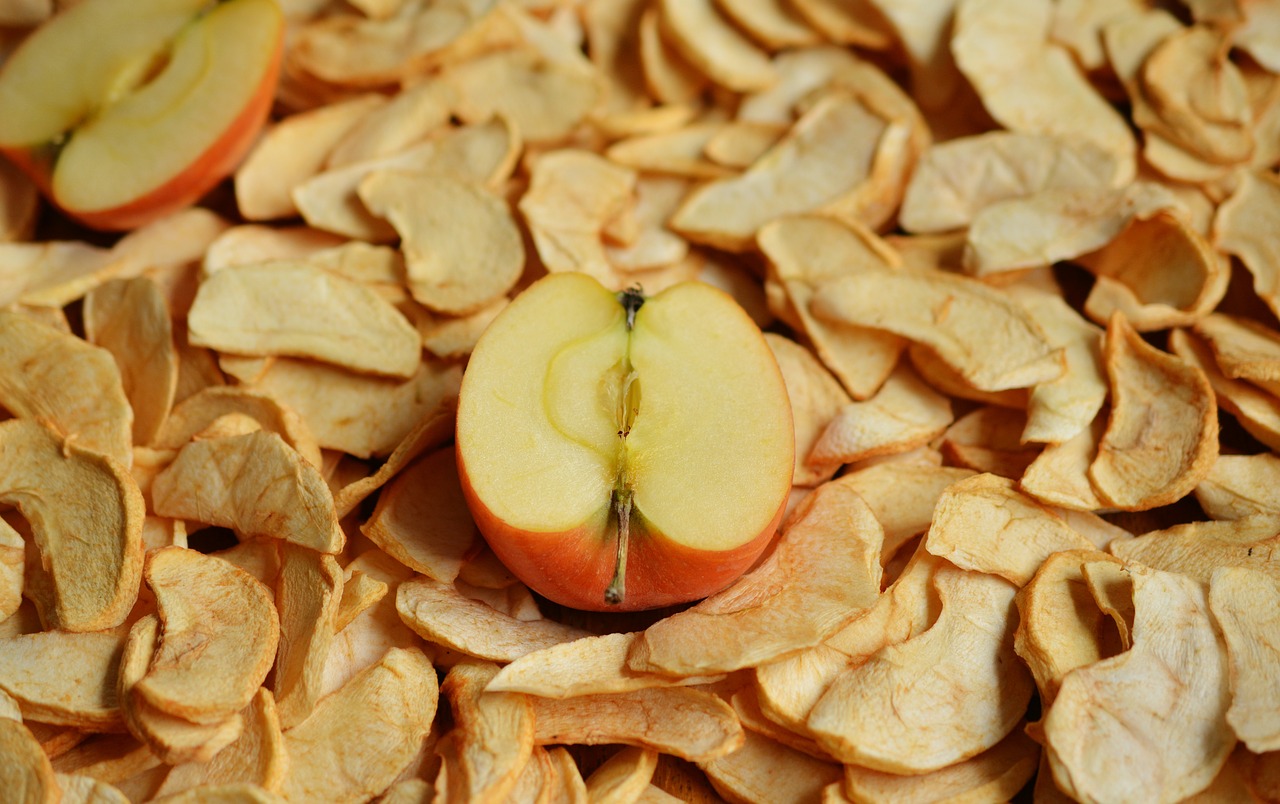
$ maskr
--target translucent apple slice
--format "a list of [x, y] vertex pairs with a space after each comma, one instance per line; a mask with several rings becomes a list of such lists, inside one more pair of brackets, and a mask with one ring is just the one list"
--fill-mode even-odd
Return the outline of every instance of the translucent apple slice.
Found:
[[729, 296], [703, 283], [681, 283], [647, 300], [634, 290], [615, 295], [587, 275], [566, 272], [540, 280], [502, 311], [477, 344], [461, 386], [457, 433], [460, 474], [470, 507], [494, 551], [526, 584], [555, 601], [578, 608], [634, 610], [688, 601], [719, 591], [748, 568], [772, 538], [790, 488], [794, 443], [789, 403], [780, 371], [759, 329]]

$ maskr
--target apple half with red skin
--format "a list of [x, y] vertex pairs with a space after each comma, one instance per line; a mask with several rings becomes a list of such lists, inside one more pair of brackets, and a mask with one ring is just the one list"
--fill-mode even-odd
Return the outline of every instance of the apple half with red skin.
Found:
[[270, 111], [279, 74], [284, 28], [283, 14], [274, 0], [87, 0], [53, 17], [24, 40], [0, 70], [0, 150], [33, 179], [50, 201], [87, 226], [107, 230], [129, 230], [193, 203], [232, 172], [253, 144]]
[[776, 532], [791, 486], [795, 434], [783, 377], [760, 330], [730, 296], [704, 283], [684, 282], [646, 299], [638, 291], [612, 292], [584, 273], [556, 273], [535, 282], [498, 315], [478, 341], [464, 374], [459, 399], [456, 450], [463, 490], [477, 525], [498, 557], [529, 587], [557, 603], [577, 609], [624, 611], [650, 609], [695, 600], [723, 589], [753, 565]]

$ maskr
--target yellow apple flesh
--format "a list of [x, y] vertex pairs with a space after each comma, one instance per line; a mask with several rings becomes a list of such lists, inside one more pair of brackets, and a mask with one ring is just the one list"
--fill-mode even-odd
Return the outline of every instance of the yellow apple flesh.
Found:
[[274, 0], [229, 0], [214, 5], [207, 0], [88, 0], [59, 14], [27, 38], [0, 70], [0, 150], [30, 175], [54, 204], [87, 225], [104, 229], [130, 229], [194, 202], [230, 173], [252, 145], [270, 110], [279, 71], [284, 25], [282, 14]]
[[703, 283], [683, 283], [645, 300], [630, 292], [616, 295], [585, 274], [553, 274], [532, 285], [498, 316], [479, 340], [464, 374], [457, 420], [457, 453], [464, 492], [479, 527], [496, 554], [532, 589], [562, 605], [591, 610], [641, 610], [694, 600], [723, 589], [754, 563], [776, 531], [791, 485], [794, 438], [789, 402], [779, 369], [759, 329], [731, 297]]

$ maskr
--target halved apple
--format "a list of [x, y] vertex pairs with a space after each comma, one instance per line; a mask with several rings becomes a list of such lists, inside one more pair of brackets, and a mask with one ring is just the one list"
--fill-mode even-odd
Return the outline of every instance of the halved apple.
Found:
[[275, 0], [85, 0], [54, 17], [27, 38], [0, 70], [0, 150], [31, 176], [52, 202], [90, 227], [119, 230], [133, 228], [194, 202], [231, 172], [250, 147], [270, 111], [279, 71], [284, 27], [283, 16]]
[[759, 329], [729, 295], [702, 283], [684, 282], [647, 299], [634, 289], [615, 294], [584, 273], [556, 273], [534, 283], [498, 315], [477, 343], [463, 378], [457, 419], [457, 453], [464, 493], [481, 531], [502, 561], [533, 590], [563, 605], [588, 610], [641, 610], [698, 599], [724, 588], [752, 565], [776, 532], [791, 485], [794, 445], [791, 412], [782, 375]]

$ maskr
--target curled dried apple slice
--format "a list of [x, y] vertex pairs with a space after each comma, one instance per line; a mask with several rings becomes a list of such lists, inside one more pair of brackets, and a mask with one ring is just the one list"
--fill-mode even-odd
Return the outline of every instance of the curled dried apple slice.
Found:
[[822, 788], [839, 782], [842, 769], [838, 764], [813, 757], [752, 731], [746, 731], [744, 745], [732, 753], [701, 765], [713, 786], [730, 801], [823, 801]]
[[454, 736], [458, 762], [456, 774], [449, 774], [450, 791], [458, 801], [501, 801], [512, 790], [524, 765], [530, 760], [534, 744], [533, 706], [528, 696], [507, 692], [490, 692], [485, 688], [499, 671], [494, 664], [466, 662], [452, 668], [441, 683], [440, 691], [448, 698], [456, 726]]
[[1233, 699], [1225, 717], [1236, 734], [1251, 750], [1261, 753], [1280, 749], [1280, 718], [1273, 707], [1258, 706], [1257, 702], [1274, 699], [1280, 678], [1276, 643], [1267, 635], [1275, 633], [1280, 590], [1275, 578], [1244, 568], [1223, 568], [1215, 571], [1210, 579], [1209, 594], [1210, 608], [1224, 635], [1230, 668], [1230, 681]]
[[580, 609], [649, 608], [704, 597], [726, 586], [752, 564], [775, 533], [791, 483], [794, 441], [789, 402], [780, 371], [759, 329], [729, 295], [701, 283], [681, 283], [647, 300], [637, 292], [612, 293], [585, 274], [560, 273], [541, 279], [502, 311], [477, 344], [463, 379], [457, 422], [457, 451], [464, 494], [488, 543], [518, 577], [545, 596]]
[[228, 174], [251, 145], [272, 104], [282, 46], [284, 16], [272, 0], [234, 0], [210, 7], [202, 0], [175, 2], [110, 0], [78, 6], [42, 27], [6, 63], [0, 78], [0, 147], [31, 173], [55, 203], [91, 226], [115, 229], [131, 228], [194, 201]]
[[116, 693], [116, 675], [125, 636], [119, 631], [76, 633], [61, 631], [45, 631], [0, 640], [0, 690], [17, 701], [25, 720], [67, 726], [90, 731], [111, 731], [121, 729], [122, 721]]

